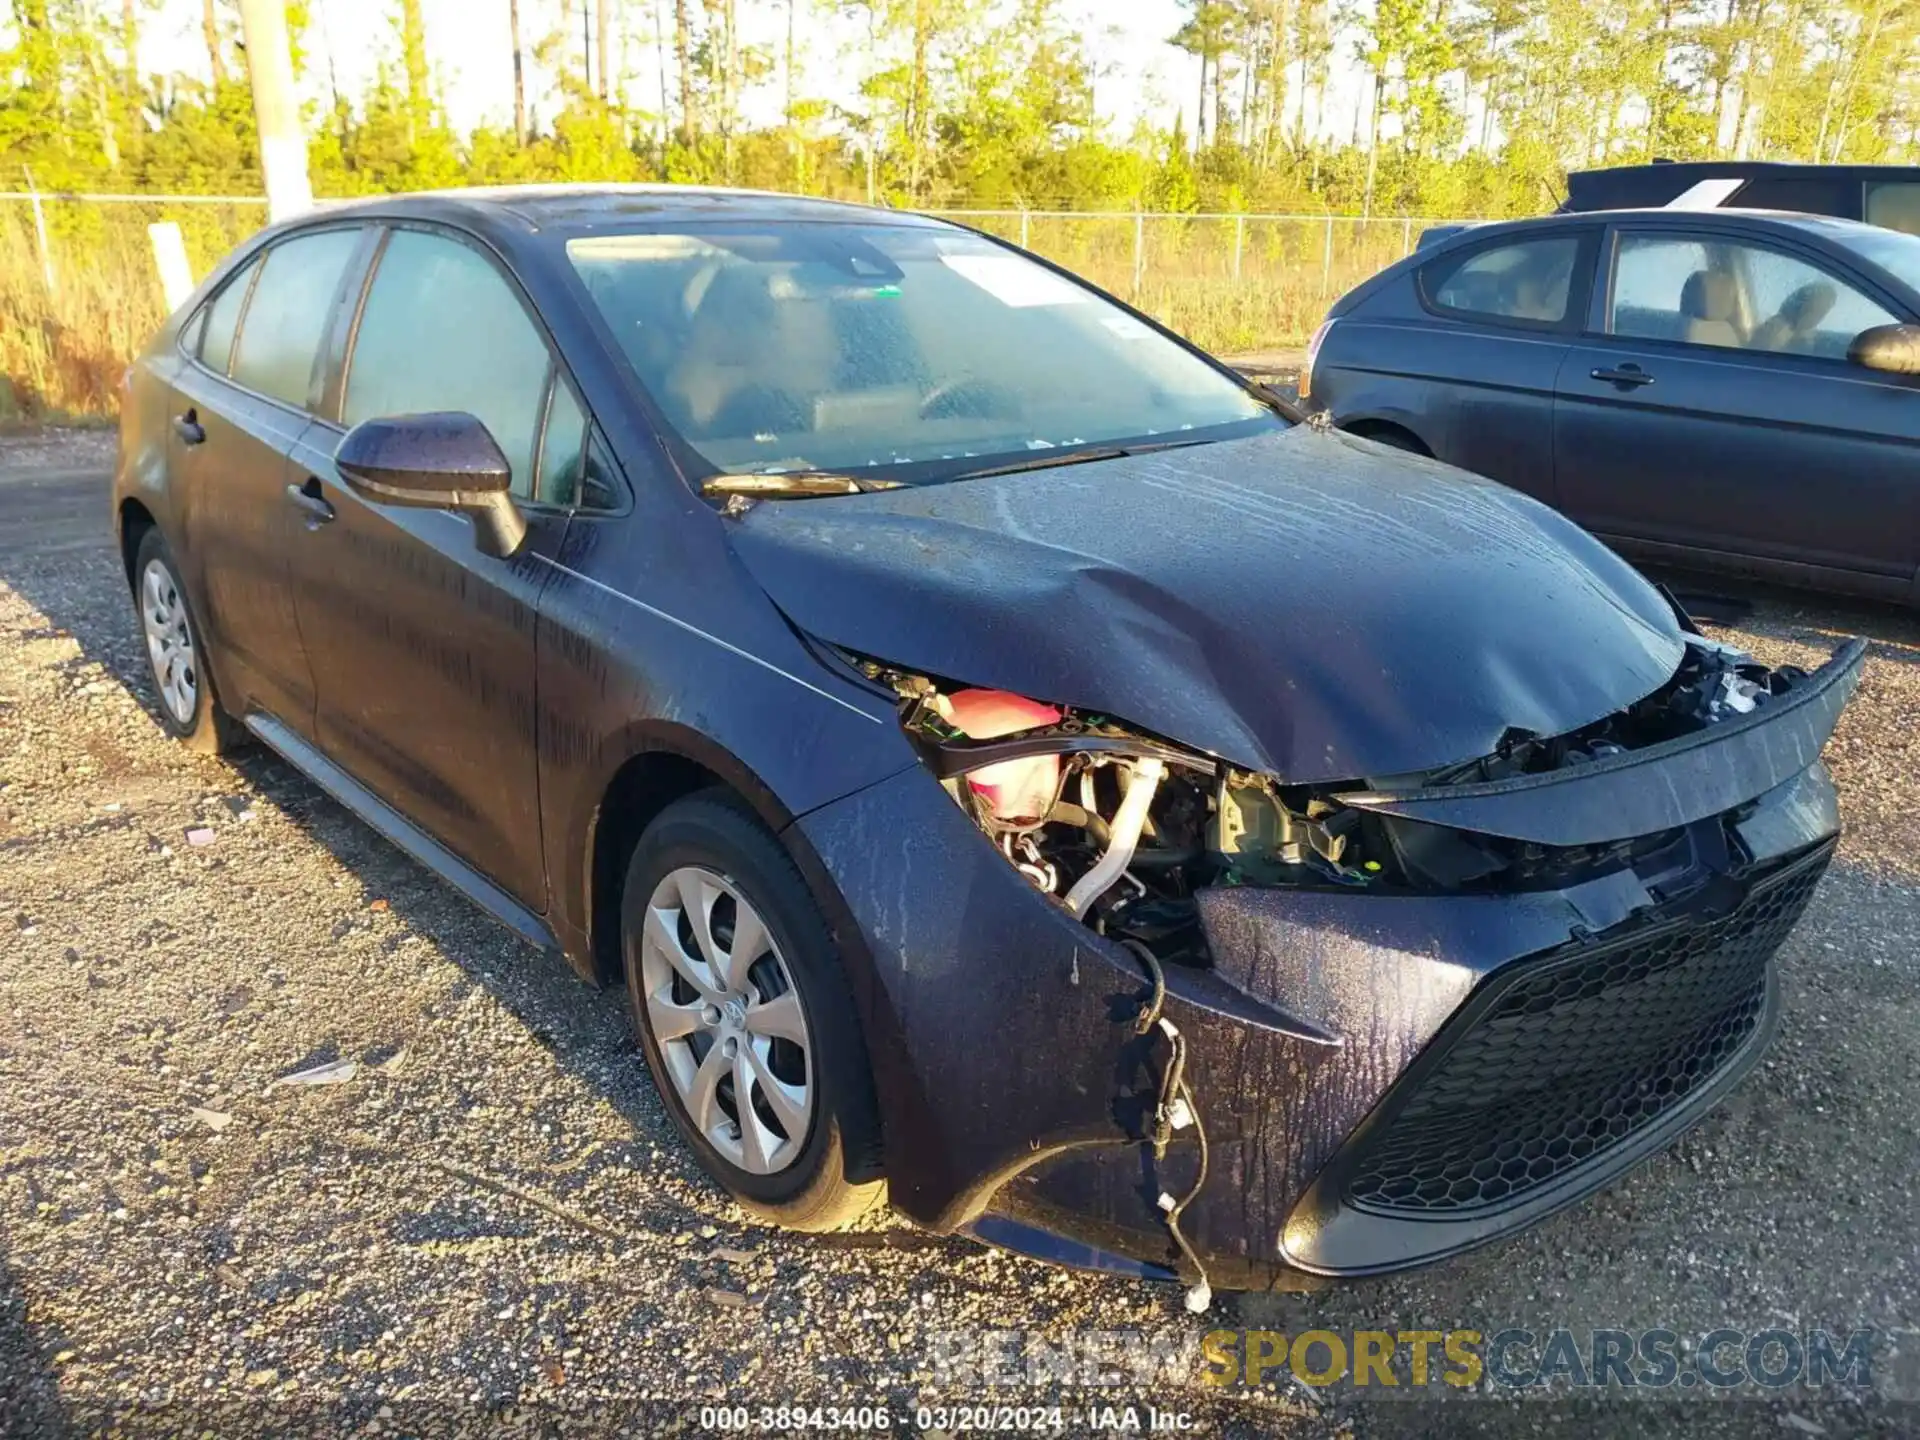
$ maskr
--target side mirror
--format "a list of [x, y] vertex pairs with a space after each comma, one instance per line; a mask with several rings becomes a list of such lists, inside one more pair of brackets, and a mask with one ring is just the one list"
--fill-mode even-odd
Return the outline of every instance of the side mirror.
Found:
[[1913, 375], [1920, 374], [1920, 324], [1889, 324], [1871, 328], [1856, 336], [1849, 346], [1848, 356], [1849, 362], [1877, 371]]
[[464, 411], [435, 413], [368, 419], [347, 432], [335, 452], [335, 467], [350, 489], [371, 502], [388, 505], [458, 510], [472, 517], [478, 549], [498, 559], [513, 555], [524, 540], [527, 526], [510, 493], [511, 467], [484, 423]]

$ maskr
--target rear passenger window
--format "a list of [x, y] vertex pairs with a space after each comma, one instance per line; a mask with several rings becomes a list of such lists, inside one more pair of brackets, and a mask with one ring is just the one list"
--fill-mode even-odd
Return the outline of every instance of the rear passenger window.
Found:
[[342, 419], [349, 427], [370, 418], [443, 411], [469, 412], [485, 425], [511, 465], [513, 494], [532, 499], [534, 456], [551, 361], [547, 346], [509, 283], [480, 252], [456, 240], [409, 229], [391, 233], [373, 280], [349, 362]]
[[197, 353], [203, 365], [223, 375], [228, 372], [233, 341], [242, 311], [259, 263], [256, 258], [230, 279], [202, 312]]
[[357, 229], [338, 229], [294, 236], [271, 247], [247, 310], [231, 368], [232, 379], [254, 391], [300, 408], [306, 408], [314, 362], [342, 278], [361, 236]]
[[1431, 306], [1467, 316], [1532, 324], [1557, 324], [1566, 320], [1581, 243], [1579, 234], [1527, 240], [1476, 251], [1463, 258], [1449, 255], [1430, 264], [1421, 271], [1421, 287]]

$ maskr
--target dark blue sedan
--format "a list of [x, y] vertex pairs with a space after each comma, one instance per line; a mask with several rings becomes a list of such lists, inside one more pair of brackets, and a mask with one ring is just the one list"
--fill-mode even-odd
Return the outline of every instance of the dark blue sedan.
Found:
[[1543, 499], [1636, 558], [1913, 603], [1920, 594], [1920, 328], [1920, 238], [1850, 221], [1774, 213], [1667, 209], [1561, 215], [1466, 229], [1382, 272], [1338, 301], [1311, 346], [1303, 387], [1341, 428], [1487, 475]]
[[992, 239], [923, 217], [789, 197], [669, 188], [528, 188], [391, 198], [294, 219], [245, 242], [161, 330], [127, 376], [113, 515], [164, 728], [203, 753], [257, 739], [521, 936], [628, 993], [641, 1056], [690, 1152], [753, 1216], [807, 1231], [847, 1225], [883, 1198], [921, 1225], [1122, 1273], [1249, 1289], [1399, 1268], [1495, 1240], [1580, 1198], [1669, 1143], [1757, 1063], [1780, 1007], [1772, 959], [1835, 851], [1838, 798], [1817, 758], [1861, 672], [1860, 640], [1815, 672], [1769, 668], [1700, 635], [1680, 608], [1565, 518], [1505, 487], [1319, 428], [1118, 302]]

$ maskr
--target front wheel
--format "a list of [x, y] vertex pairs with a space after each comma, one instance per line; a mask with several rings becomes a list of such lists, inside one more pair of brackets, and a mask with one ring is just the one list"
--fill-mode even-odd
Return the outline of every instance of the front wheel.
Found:
[[206, 666], [203, 641], [175, 561], [158, 528], [148, 528], [142, 536], [136, 551], [132, 577], [136, 604], [163, 727], [192, 751], [218, 755], [243, 746], [246, 732], [222, 709]]
[[827, 928], [805, 884], [779, 842], [737, 801], [710, 791], [679, 801], [662, 812], [642, 835], [629, 865], [623, 899], [623, 952], [629, 998], [649, 1069], [674, 1123], [707, 1172], [750, 1213], [774, 1224], [807, 1231], [838, 1230], [884, 1199], [885, 1181], [877, 1178], [878, 1130], [869, 1069], [857, 1017]]

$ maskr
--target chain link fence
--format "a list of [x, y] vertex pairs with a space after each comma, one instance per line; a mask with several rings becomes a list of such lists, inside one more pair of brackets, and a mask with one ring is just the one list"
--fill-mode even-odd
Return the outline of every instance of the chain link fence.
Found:
[[1302, 346], [1334, 298], [1412, 250], [1422, 229], [1437, 220], [1410, 216], [1360, 217], [1325, 214], [1221, 214], [958, 210], [930, 212], [1012, 241], [1082, 275], [1213, 351], [1229, 352]]
[[[1224, 353], [1283, 350], [1301, 346], [1335, 297], [1412, 249], [1423, 227], [1441, 220], [1403, 216], [1030, 211], [1016, 210], [927, 210], [1008, 240], [1088, 278], [1211, 350]], [[196, 279], [267, 220], [263, 197], [0, 192], [0, 422], [20, 414], [111, 414], [118, 375], [164, 317], [164, 301], [147, 227], [163, 220], [179, 225]]]

